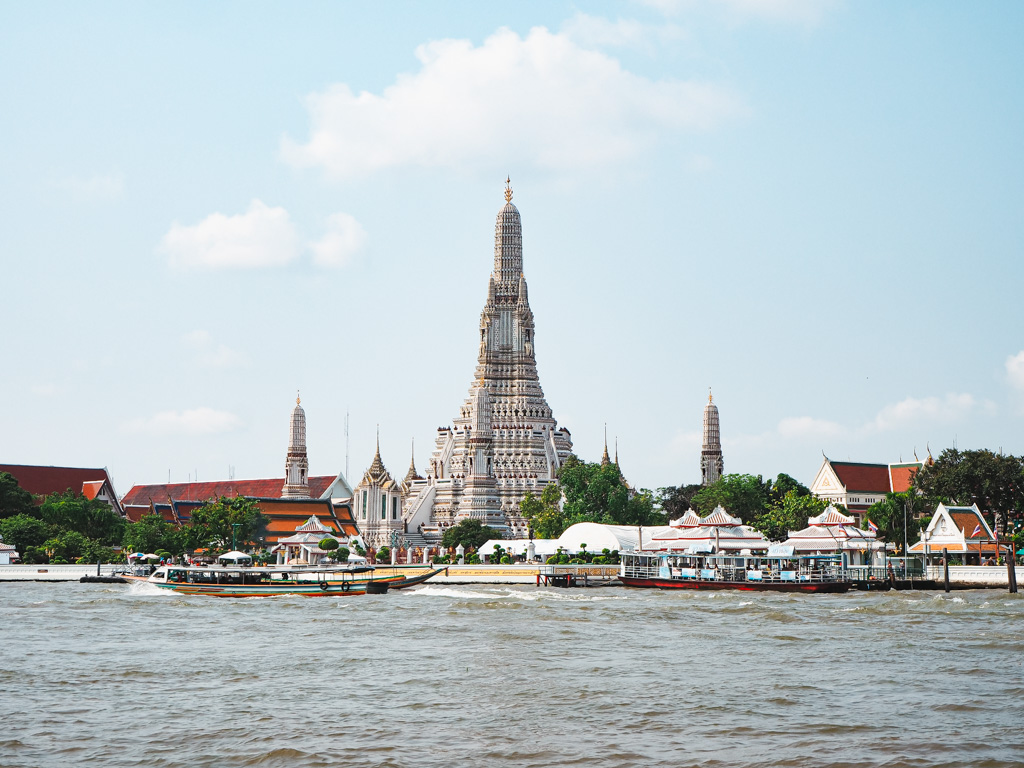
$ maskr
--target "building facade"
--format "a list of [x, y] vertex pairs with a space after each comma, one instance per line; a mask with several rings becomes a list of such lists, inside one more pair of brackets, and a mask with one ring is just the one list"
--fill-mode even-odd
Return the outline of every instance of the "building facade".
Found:
[[403, 534], [405, 527], [402, 511], [404, 495], [402, 485], [396, 482], [386, 468], [381, 459], [378, 438], [376, 452], [371, 464], [354, 490], [354, 509], [356, 521], [366, 546], [376, 548], [386, 545], [390, 546], [393, 540], [393, 534]]
[[441, 427], [423, 480], [411, 480], [404, 515], [408, 532], [431, 537], [466, 518], [476, 519], [509, 535], [526, 535], [527, 525], [519, 513], [519, 503], [528, 491], [538, 493], [551, 481], [572, 450], [571, 434], [564, 428], [559, 428], [540, 385], [535, 356], [535, 329], [523, 267], [521, 214], [512, 202], [512, 189], [506, 185], [505, 204], [498, 214], [495, 227], [494, 266], [488, 284], [486, 301], [480, 317], [477, 366], [469, 394], [450, 427]]

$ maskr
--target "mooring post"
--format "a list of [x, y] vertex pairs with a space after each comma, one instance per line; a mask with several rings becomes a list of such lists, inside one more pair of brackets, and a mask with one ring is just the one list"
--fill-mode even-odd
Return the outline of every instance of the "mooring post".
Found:
[[1007, 564], [1009, 593], [1017, 593], [1018, 589], [1017, 585], [1015, 567], [1015, 544], [1011, 543], [1006, 560]]
[[944, 582], [945, 593], [950, 592], [949, 577], [948, 554], [948, 549], [943, 547], [943, 560]]

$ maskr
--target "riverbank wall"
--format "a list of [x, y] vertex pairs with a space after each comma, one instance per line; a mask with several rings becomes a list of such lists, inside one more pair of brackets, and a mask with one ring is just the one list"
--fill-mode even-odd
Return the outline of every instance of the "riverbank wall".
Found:
[[[596, 586], [615, 583], [618, 575], [618, 565], [573, 565], [545, 566], [537, 564], [517, 564], [513, 565], [451, 565], [430, 580], [430, 584], [537, 584], [540, 575], [572, 575], [575, 583]], [[112, 576], [124, 568], [124, 564], [84, 565], [0, 565], [0, 582], [34, 581], [47, 582], [77, 582], [84, 576]], [[950, 584], [958, 588], [1008, 588], [1008, 573], [1006, 566], [949, 566]], [[376, 567], [375, 575], [382, 576], [421, 573], [425, 566], [382, 565]], [[942, 565], [930, 565], [925, 577], [941, 587], [944, 582]], [[1024, 588], [1024, 566], [1017, 566], [1016, 571], [1017, 582]]]

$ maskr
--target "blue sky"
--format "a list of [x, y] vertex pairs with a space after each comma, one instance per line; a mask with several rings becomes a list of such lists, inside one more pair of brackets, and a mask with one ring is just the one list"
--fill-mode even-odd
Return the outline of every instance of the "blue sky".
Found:
[[656, 0], [618, 3], [174, 3], [0, 3], [0, 255], [4, 360], [0, 370], [0, 458], [3, 462], [108, 466], [121, 493], [136, 483], [254, 477], [283, 476], [288, 417], [298, 389], [307, 412], [310, 470], [325, 475], [346, 468], [345, 417], [350, 419], [349, 473], [354, 482], [371, 461], [377, 424], [384, 461], [403, 476], [414, 437], [419, 467], [469, 391], [504, 179], [510, 174], [524, 229], [524, 264], [537, 325], [537, 361], [548, 401], [584, 459], [600, 457], [604, 423], [632, 483], [651, 488], [698, 481], [701, 416], [709, 385], [720, 408], [726, 471], [812, 478], [822, 457], [885, 462], [952, 446], [1024, 452], [1024, 141], [1023, 7], [1018, 3], [806, 2], [801, 0]]

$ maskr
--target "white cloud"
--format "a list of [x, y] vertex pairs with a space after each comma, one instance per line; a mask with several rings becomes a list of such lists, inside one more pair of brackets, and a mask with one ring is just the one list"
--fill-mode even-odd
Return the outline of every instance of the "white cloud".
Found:
[[685, 30], [674, 24], [662, 24], [658, 25], [646, 24], [634, 19], [619, 19], [612, 21], [605, 18], [578, 13], [562, 25], [560, 32], [582, 47], [631, 47], [653, 51], [654, 46], [687, 38]]
[[1009, 382], [1013, 388], [1024, 391], [1024, 350], [1014, 355], [1012, 355], [1007, 358], [1005, 365]]
[[283, 265], [295, 259], [300, 251], [299, 241], [287, 211], [280, 207], [272, 208], [255, 198], [245, 213], [232, 216], [214, 212], [194, 226], [184, 226], [176, 222], [161, 240], [159, 250], [168, 256], [171, 264], [178, 267], [245, 268]]
[[888, 430], [911, 424], [926, 422], [938, 422], [947, 423], [959, 421], [977, 410], [991, 410], [991, 404], [978, 402], [972, 395], [965, 393], [958, 394], [950, 393], [942, 397], [933, 396], [921, 398], [909, 397], [895, 404], [884, 407], [872, 422], [867, 425], [864, 429]]
[[354, 217], [347, 213], [339, 212], [328, 217], [326, 234], [319, 240], [308, 245], [312, 251], [314, 263], [320, 266], [335, 267], [345, 266], [350, 263], [353, 257], [363, 246], [367, 237], [366, 231]]
[[782, 437], [791, 439], [833, 437], [843, 434], [844, 429], [839, 423], [805, 416], [786, 418], [780, 421], [778, 425], [778, 432]]
[[104, 202], [117, 199], [122, 196], [124, 188], [124, 178], [121, 173], [95, 175], [84, 179], [76, 176], [69, 177], [62, 179], [55, 184], [58, 188], [68, 192], [78, 200], [89, 202]]
[[183, 343], [195, 353], [192, 364], [206, 368], [235, 368], [247, 365], [249, 361], [245, 355], [230, 348], [223, 344], [219, 344], [214, 341], [208, 331], [202, 330], [196, 330], [182, 337]]
[[706, 130], [743, 110], [737, 98], [723, 87], [700, 82], [671, 80], [653, 81], [624, 70], [618, 61], [600, 52], [582, 48], [568, 36], [537, 27], [524, 38], [503, 28], [475, 47], [469, 40], [439, 40], [420, 46], [415, 53], [422, 64], [418, 72], [401, 75], [379, 95], [363, 91], [355, 95], [347, 84], [337, 84], [306, 99], [312, 125], [307, 143], [299, 144], [286, 137], [282, 141], [282, 155], [292, 165], [321, 167], [335, 177], [351, 177], [400, 166], [498, 168], [504, 172], [510, 163], [552, 170], [592, 168], [631, 159], [656, 145], [663, 136], [674, 140], [682, 130]]
[[242, 421], [234, 414], [205, 407], [182, 411], [165, 411], [148, 418], [135, 419], [125, 424], [123, 428], [126, 432], [165, 436], [172, 435], [209, 435], [235, 431], [243, 426]]

